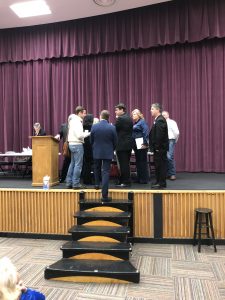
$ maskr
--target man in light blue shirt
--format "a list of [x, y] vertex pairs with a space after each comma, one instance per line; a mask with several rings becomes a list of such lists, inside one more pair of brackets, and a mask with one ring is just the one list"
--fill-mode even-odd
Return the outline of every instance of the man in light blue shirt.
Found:
[[162, 114], [165, 119], [166, 119], [167, 123], [168, 130], [169, 144], [169, 151], [167, 152], [168, 168], [167, 173], [168, 179], [172, 180], [176, 180], [176, 166], [174, 156], [175, 146], [178, 140], [179, 136], [179, 130], [176, 122], [173, 120], [169, 118], [169, 114], [167, 111], [163, 111]]

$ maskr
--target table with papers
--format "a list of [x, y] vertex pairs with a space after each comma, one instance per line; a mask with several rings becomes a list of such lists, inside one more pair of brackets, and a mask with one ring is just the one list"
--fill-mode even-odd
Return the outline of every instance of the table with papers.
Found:
[[31, 170], [32, 162], [32, 150], [30, 149], [31, 150], [24, 151], [20, 153], [12, 151], [9, 151], [5, 153], [0, 153], [0, 173], [3, 175], [21, 176], [23, 177], [28, 174]]

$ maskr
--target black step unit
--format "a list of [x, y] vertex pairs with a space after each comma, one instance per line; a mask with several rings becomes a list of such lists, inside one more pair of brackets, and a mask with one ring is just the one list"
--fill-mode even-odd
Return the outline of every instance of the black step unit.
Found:
[[118, 227], [114, 226], [91, 226], [79, 225], [75, 225], [69, 229], [68, 232], [72, 234], [72, 238], [73, 240], [77, 240], [90, 236], [104, 236], [113, 238], [119, 241], [124, 242], [127, 240], [127, 236], [130, 232], [130, 231], [129, 227], [125, 226]]
[[[131, 251], [131, 245], [127, 241], [132, 240], [133, 234], [132, 230], [133, 226], [133, 202], [134, 196], [133, 192], [128, 192], [128, 200], [117, 200], [107, 203], [103, 203], [99, 200], [85, 200], [85, 192], [81, 191], [79, 195], [80, 212], [78, 212], [74, 215], [77, 220], [78, 224], [70, 228], [68, 232], [72, 234], [73, 241], [65, 243], [61, 248], [64, 258], [45, 269], [45, 279], [56, 279], [64, 281], [85, 282], [96, 282], [123, 283], [123, 281], [137, 283], [141, 280], [139, 271], [135, 269], [129, 261], [129, 255]], [[95, 226], [79, 225], [85, 222], [96, 221], [96, 220], [109, 221], [122, 225], [123, 226], [105, 226], [106, 223], [99, 223], [103, 226]], [[111, 242], [107, 238], [117, 239], [118, 243]], [[114, 208], [118, 208], [121, 212], [111, 209], [107, 209], [107, 207]], [[90, 238], [91, 241], [86, 240], [80, 241], [83, 238]], [[104, 207], [106, 208], [100, 209], [97, 207]], [[126, 226], [122, 223], [126, 221]], [[90, 208], [96, 208], [91, 211]], [[99, 236], [99, 242], [96, 237]], [[114, 260], [118, 258], [122, 260]]]
[[61, 249], [63, 253], [63, 258], [69, 258], [80, 254], [89, 253], [99, 253], [108, 254], [120, 259], [127, 260], [129, 259], [129, 254], [132, 250], [131, 244], [127, 243], [121, 243], [99, 242], [86, 242], [74, 241], [70, 241], [61, 246]]
[[135, 269], [129, 261], [111, 261], [105, 260], [101, 261], [89, 260], [73, 260], [64, 258], [46, 268], [45, 271], [45, 279], [56, 279], [60, 277], [65, 277], [74, 276], [97, 277], [108, 278], [113, 279], [124, 280], [128, 282], [138, 283], [140, 279], [140, 275], [139, 271]]
[[107, 221], [114, 222], [121, 225], [128, 225], [129, 218], [131, 218], [131, 213], [129, 212], [109, 212], [89, 211], [79, 211], [74, 214], [75, 219], [76, 217], [77, 219], [77, 224], [80, 225], [81, 225], [88, 222], [98, 220], [103, 220]]
[[[99, 200], [92, 200], [90, 199], [86, 200], [85, 197], [85, 191], [81, 191], [79, 194], [79, 201], [80, 209], [81, 211], [92, 208], [99, 207], [106, 207], [104, 206], [110, 207], [117, 208], [123, 211], [127, 211], [131, 213], [131, 216], [129, 220], [128, 225], [130, 229], [130, 233], [128, 235], [128, 241], [133, 243], [133, 210], [134, 194], [132, 191], [128, 192], [128, 198], [126, 199], [119, 199], [110, 201], [106, 203], [102, 202]], [[123, 224], [121, 223], [121, 225], [125, 225]]]

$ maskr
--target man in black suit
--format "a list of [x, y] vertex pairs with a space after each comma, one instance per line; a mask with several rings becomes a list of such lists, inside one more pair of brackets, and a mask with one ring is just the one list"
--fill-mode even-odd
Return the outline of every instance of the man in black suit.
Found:
[[109, 124], [109, 113], [107, 110], [103, 110], [100, 115], [100, 122], [92, 126], [91, 131], [91, 142], [93, 150], [94, 166], [95, 185], [96, 189], [99, 188], [100, 183], [102, 180], [102, 196], [101, 200], [106, 202], [110, 200], [108, 196], [108, 191], [110, 171], [111, 162], [113, 157], [117, 141], [117, 136], [115, 128], [113, 125]]
[[151, 107], [151, 113], [154, 118], [155, 118], [154, 123], [151, 129], [149, 137], [150, 149], [150, 151], [154, 153], [155, 171], [156, 178], [156, 182], [152, 185], [152, 188], [157, 189], [161, 189], [166, 187], [167, 164], [167, 153], [169, 146], [168, 132], [167, 123], [165, 119], [162, 115], [161, 112], [162, 112], [162, 108], [160, 104], [158, 103], [154, 103]]
[[[67, 174], [68, 170], [71, 160], [71, 158], [66, 156], [64, 156], [64, 159], [61, 174], [60, 183], [63, 183], [65, 181]], [[68, 125], [67, 123], [63, 123], [60, 128], [59, 133], [54, 137], [59, 140], [62, 139], [63, 139], [63, 145], [65, 141], [66, 141], [68, 132]]]
[[131, 182], [130, 173], [130, 160], [132, 148], [132, 138], [133, 122], [131, 117], [127, 114], [126, 113], [126, 108], [124, 104], [123, 103], [119, 103], [119, 104], [115, 106], [116, 121], [115, 125], [118, 138], [118, 142], [117, 144], [116, 151], [117, 159], [119, 164], [120, 176], [119, 181], [117, 186], [121, 187], [125, 187], [130, 186]]

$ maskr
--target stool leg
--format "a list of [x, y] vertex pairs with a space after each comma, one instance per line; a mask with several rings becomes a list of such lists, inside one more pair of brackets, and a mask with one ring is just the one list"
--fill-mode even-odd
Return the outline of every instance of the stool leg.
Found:
[[207, 234], [207, 238], [210, 238], [209, 231], [209, 225], [210, 227], [209, 222], [209, 214], [207, 213], [205, 214], [206, 222], [206, 226]]
[[212, 237], [212, 241], [214, 248], [214, 252], [217, 252], [217, 250], [215, 242], [214, 230], [213, 226], [212, 217], [211, 213], [209, 214], [210, 226]]
[[199, 224], [198, 240], [198, 252], [201, 252], [201, 236], [202, 222], [202, 215], [200, 212], [199, 217], [199, 221], [198, 226]]
[[207, 245], [209, 246], [211, 242], [210, 239], [210, 234], [209, 230], [210, 226], [209, 219], [209, 215], [207, 212], [205, 215], [206, 228], [206, 232], [208, 240], [207, 241]]
[[196, 245], [196, 241], [197, 227], [198, 216], [198, 212], [196, 212], [195, 217], [194, 232], [193, 243], [194, 247]]

